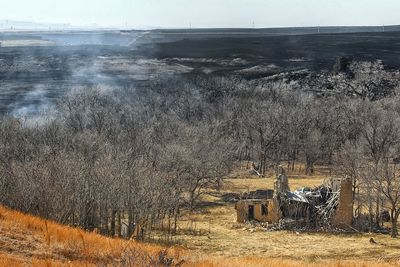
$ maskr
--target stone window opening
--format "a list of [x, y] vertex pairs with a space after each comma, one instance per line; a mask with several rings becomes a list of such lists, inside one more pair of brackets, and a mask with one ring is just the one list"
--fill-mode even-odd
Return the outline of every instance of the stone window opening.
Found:
[[261, 207], [261, 212], [263, 216], [269, 215], [268, 214], [268, 209], [266, 204], [262, 204]]

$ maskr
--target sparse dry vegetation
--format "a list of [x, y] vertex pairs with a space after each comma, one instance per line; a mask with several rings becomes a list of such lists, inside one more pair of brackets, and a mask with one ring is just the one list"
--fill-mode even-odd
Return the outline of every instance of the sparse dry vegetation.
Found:
[[[203, 200], [214, 203], [195, 214], [185, 214], [179, 224], [178, 238], [183, 245], [196, 252], [199, 258], [205, 257], [202, 255], [219, 255], [218, 261], [209, 260], [205, 261], [212, 266], [238, 266], [245, 263], [251, 266], [303, 266], [322, 266], [388, 266], [400, 264], [400, 241], [384, 234], [364, 233], [313, 233], [290, 231], [268, 231], [265, 227], [249, 224], [245, 225], [236, 223], [236, 215], [234, 204], [223, 202], [220, 198], [212, 196], [208, 196]], [[242, 179], [232, 179], [227, 181], [220, 193], [238, 193], [248, 190], [248, 185], [252, 186], [250, 190], [271, 188], [273, 177], [263, 178], [248, 175], [248, 179], [244, 178], [244, 172], [238, 171], [243, 174]], [[316, 177], [308, 177], [298, 172], [291, 173], [289, 181], [291, 187], [296, 188], [299, 184], [311, 187], [318, 186], [327, 176], [326, 168], [316, 167]], [[377, 244], [369, 243], [370, 238], [377, 240]]]
[[[180, 223], [177, 237], [185, 249], [179, 246], [169, 249], [169, 255], [176, 258], [175, 263], [185, 260], [184, 266], [316, 266], [322, 265], [327, 266], [392, 266], [399, 263], [399, 256], [398, 251], [400, 244], [397, 239], [391, 239], [387, 235], [371, 234], [337, 234], [281, 232], [269, 232], [249, 226], [240, 226], [235, 223], [235, 213], [233, 204], [224, 204], [222, 206], [208, 207], [199, 214], [187, 214]], [[81, 266], [120, 262], [124, 257], [123, 251], [136, 251], [131, 256], [139, 266], [145, 265], [151, 256], [156, 257], [164, 248], [160, 246], [140, 244], [135, 241], [130, 241], [106, 238], [95, 234], [45, 221], [39, 218], [6, 209], [2, 207], [0, 211], [1, 246], [0, 263], [5, 266], [30, 263], [34, 266], [50, 265], [55, 266], [66, 264], [73, 266]], [[238, 180], [238, 186], [233, 186], [237, 181], [233, 180], [223, 188], [223, 192], [235, 192], [244, 181]], [[254, 178], [249, 180], [260, 185], [266, 183], [269, 179]], [[379, 244], [372, 244], [368, 241], [372, 236]], [[308, 181], [310, 186], [319, 182]], [[137, 261], [136, 257], [143, 261]]]

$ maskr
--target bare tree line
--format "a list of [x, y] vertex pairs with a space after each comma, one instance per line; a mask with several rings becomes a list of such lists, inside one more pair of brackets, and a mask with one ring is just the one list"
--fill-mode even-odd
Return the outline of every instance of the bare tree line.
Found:
[[60, 100], [55, 108], [43, 117], [44, 122], [34, 124], [26, 120], [4, 116], [0, 123], [0, 201], [7, 206], [55, 220], [59, 222], [79, 226], [89, 230], [97, 229], [105, 235], [121, 235], [124, 223], [129, 237], [135, 232], [141, 239], [156, 221], [169, 219], [168, 232], [174, 233], [181, 209], [195, 209], [204, 188], [220, 188], [222, 179], [229, 173], [236, 161], [255, 162], [260, 175], [265, 175], [283, 162], [287, 162], [289, 168], [294, 168], [294, 162], [304, 162], [306, 175], [312, 175], [316, 163], [330, 165], [332, 172], [353, 179], [354, 190], [355, 220], [361, 221], [367, 215], [370, 231], [383, 224], [382, 211], [389, 210], [392, 226], [392, 236], [397, 236], [397, 222], [400, 212], [400, 181], [396, 168], [400, 147], [400, 107], [397, 95], [374, 101], [362, 98], [344, 96], [320, 97], [294, 89], [289, 83], [276, 82], [253, 83], [233, 77], [220, 77], [208, 78], [200, 76], [192, 79], [159, 79], [146, 88], [106, 91], [101, 88], [91, 88], [73, 92]]

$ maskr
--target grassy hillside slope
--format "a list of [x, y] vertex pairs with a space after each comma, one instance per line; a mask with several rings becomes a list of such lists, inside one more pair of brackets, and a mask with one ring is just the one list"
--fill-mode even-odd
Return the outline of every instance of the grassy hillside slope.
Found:
[[[25, 214], [0, 206], [0, 266], [199, 266], [298, 266], [400, 266], [400, 244], [398, 239], [392, 239], [388, 236], [375, 234], [362, 234], [340, 235], [316, 233], [297, 233], [284, 231], [276, 232], [266, 232], [256, 228], [250, 229], [246, 226], [237, 227], [234, 222], [235, 212], [233, 204], [219, 203], [220, 205], [206, 207], [207, 213], [189, 214], [185, 215], [180, 225], [177, 238], [184, 247], [178, 246], [167, 248], [157, 245], [106, 237], [41, 219], [37, 217]], [[259, 179], [228, 179], [225, 188], [225, 192], [241, 192], [249, 190], [271, 188], [271, 179]], [[305, 179], [292, 175], [291, 186], [295, 188], [301, 185], [312, 185], [321, 183], [325, 175], [319, 173], [314, 177]], [[190, 224], [196, 224], [197, 230], [206, 234], [194, 235], [185, 233], [185, 227]], [[372, 236], [379, 244], [372, 244], [368, 241]]]

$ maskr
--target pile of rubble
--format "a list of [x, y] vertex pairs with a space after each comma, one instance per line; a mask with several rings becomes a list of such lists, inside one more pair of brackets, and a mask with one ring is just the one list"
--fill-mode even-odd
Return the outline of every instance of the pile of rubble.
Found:
[[279, 200], [280, 206], [284, 220], [285, 225], [290, 225], [294, 224], [299, 225], [303, 224], [307, 227], [316, 228], [329, 225], [339, 204], [339, 199], [340, 191], [334, 191], [330, 186], [323, 185], [313, 189], [309, 188], [304, 188], [291, 192], [292, 191], [279, 192], [277, 196]]

